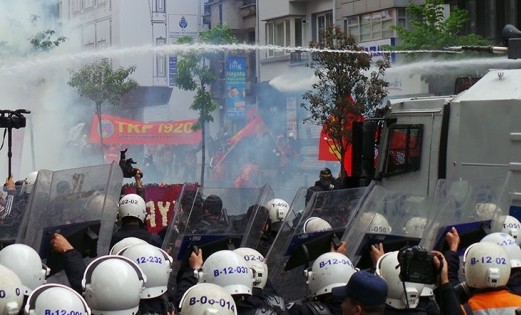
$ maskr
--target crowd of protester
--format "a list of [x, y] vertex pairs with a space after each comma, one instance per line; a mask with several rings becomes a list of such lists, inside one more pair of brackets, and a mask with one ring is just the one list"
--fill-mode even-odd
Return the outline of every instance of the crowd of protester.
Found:
[[[386, 251], [385, 244], [377, 243], [370, 246], [371, 267], [359, 269], [347, 255], [346, 242], [334, 244], [306, 266], [302, 276], [306, 284], [306, 295], [291, 301], [281, 292], [277, 275], [269, 277], [267, 257], [286, 219], [291, 205], [278, 197], [254, 209], [267, 213], [256, 248], [245, 247], [221, 249], [208, 253], [210, 247], [190, 247], [182, 262], [176, 262], [170, 247], [165, 247], [164, 235], [150, 233], [146, 227], [147, 208], [139, 170], [135, 173], [137, 193], [122, 195], [117, 210], [118, 218], [110, 244], [110, 252], [87, 262], [67, 238], [58, 231], [53, 235], [49, 244], [53, 252], [59, 254], [67, 280], [62, 283], [46, 283], [50, 271], [35, 249], [27, 245], [18, 243], [8, 245], [0, 250], [0, 314], [72, 315], [175, 314], [189, 315], [218, 314], [412, 314], [444, 315], [473, 314], [517, 314], [516, 310], [521, 308], [521, 250], [517, 236], [521, 225], [515, 218], [509, 217], [510, 223], [497, 231], [492, 231], [479, 241], [463, 248], [458, 230], [453, 227], [443, 237], [447, 245], [444, 251], [429, 250], [417, 245], [408, 245], [398, 250]], [[249, 208], [243, 217], [232, 222], [226, 215], [221, 197], [214, 194], [205, 196], [194, 194], [182, 201], [181, 210], [191, 217], [183, 233], [202, 235], [247, 233], [254, 208]], [[322, 169], [318, 181], [307, 190], [306, 203], [317, 192], [339, 189], [329, 169]], [[312, 217], [306, 220], [300, 233], [311, 234], [331, 230], [331, 226], [324, 218]], [[7, 189], [14, 189], [15, 184], [11, 178], [6, 184]]]

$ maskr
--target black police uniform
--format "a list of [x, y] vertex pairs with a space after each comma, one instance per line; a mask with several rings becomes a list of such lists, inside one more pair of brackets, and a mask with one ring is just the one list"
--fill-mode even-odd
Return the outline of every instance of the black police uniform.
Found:
[[136, 225], [122, 224], [120, 228], [113, 234], [110, 244], [111, 249], [115, 244], [124, 239], [128, 237], [135, 237], [143, 240], [152, 245], [157, 247], [161, 247], [162, 243], [162, 239], [159, 235], [151, 233], [142, 225]]
[[161, 296], [149, 299], [141, 299], [139, 306], [139, 315], [167, 315], [172, 312], [174, 308], [172, 304], [167, 299], [166, 295], [161, 295]]
[[287, 304], [288, 313], [292, 315], [342, 315], [342, 311], [341, 306], [343, 301], [338, 298], [334, 297], [330, 297], [327, 302], [316, 300], [305, 300], [294, 303]]

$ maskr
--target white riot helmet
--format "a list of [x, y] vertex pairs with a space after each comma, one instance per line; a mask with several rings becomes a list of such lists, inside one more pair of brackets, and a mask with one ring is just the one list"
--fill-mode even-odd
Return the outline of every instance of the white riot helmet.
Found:
[[118, 210], [118, 205], [117, 201], [110, 196], [103, 194], [97, 194], [89, 198], [89, 199], [85, 204], [84, 209], [91, 213], [96, 210], [101, 215], [103, 210], [113, 213]]
[[245, 247], [240, 247], [233, 251], [243, 257], [249, 267], [252, 271], [253, 275], [253, 287], [264, 288], [266, 284], [268, 277], [268, 267], [265, 261], [264, 256], [257, 251], [253, 249]]
[[112, 255], [117, 255], [124, 249], [131, 246], [139, 244], [148, 244], [146, 241], [135, 237], [127, 237], [118, 242], [111, 248], [110, 253]]
[[305, 271], [305, 275], [307, 278], [308, 287], [310, 292], [314, 297], [330, 293], [332, 288], [346, 285], [352, 274], [357, 271], [348, 257], [340, 253], [332, 252], [331, 252], [320, 255], [314, 262], [310, 270]]
[[24, 244], [11, 244], [0, 250], [0, 263], [15, 272], [22, 282], [24, 295], [28, 295], [36, 288], [46, 283], [46, 278], [49, 274], [50, 270], [47, 266], [43, 264], [39, 255], [32, 247]]
[[303, 233], [311, 233], [318, 232], [327, 231], [332, 229], [332, 226], [325, 220], [321, 218], [317, 217], [310, 217], [304, 222], [303, 227]]
[[427, 222], [427, 218], [421, 217], [413, 217], [407, 221], [404, 227], [404, 231], [407, 236], [415, 237], [420, 238], [423, 236]]
[[269, 213], [269, 217], [272, 224], [273, 223], [283, 221], [287, 214], [289, 210], [289, 204], [285, 201], [282, 199], [276, 198], [267, 202], [267, 208]]
[[138, 310], [142, 291], [147, 278], [142, 271], [133, 261], [126, 257], [111, 255], [99, 257], [91, 262], [87, 267], [84, 274], [82, 282], [85, 299], [95, 315], [102, 315], [136, 314]]
[[233, 251], [227, 250], [221, 250], [212, 254], [207, 258], [202, 267], [202, 270], [196, 273], [200, 283], [211, 283], [216, 284], [224, 288], [229, 294], [234, 295], [245, 294], [252, 295], [253, 279], [252, 273], [243, 257]]
[[497, 232], [489, 234], [482, 238], [480, 242], [489, 242], [497, 244], [504, 248], [509, 258], [510, 262], [511, 268], [516, 268], [521, 267], [521, 249], [514, 238], [510, 235], [505, 233]]
[[27, 193], [31, 193], [32, 191], [33, 186], [35, 183], [37, 178], [38, 172], [39, 171], [34, 171], [30, 173], [29, 173], [25, 179], [24, 180], [25, 192]]
[[8, 268], [0, 264], [0, 292], [3, 292], [2, 296], [0, 299], [0, 315], [13, 315], [17, 314], [22, 307], [23, 299], [23, 292], [22, 283], [18, 276], [14, 272]]
[[481, 219], [485, 220], [489, 220], [493, 218], [496, 213], [500, 213], [503, 211], [496, 204], [492, 203], [477, 203], [475, 206], [475, 212], [477, 216]]
[[118, 254], [128, 258], [137, 263], [137, 264], [146, 276], [147, 280], [144, 289], [141, 294], [141, 299], [148, 299], [160, 296], [167, 291], [168, 280], [171, 272], [172, 258], [163, 250], [147, 243], [145, 244], [137, 244], [124, 249]]
[[184, 294], [180, 302], [180, 315], [199, 315], [204, 314], [237, 315], [237, 311], [234, 299], [226, 290], [218, 285], [210, 283], [200, 283], [189, 288]]
[[134, 217], [139, 219], [143, 224], [145, 221], [147, 213], [146, 208], [146, 204], [143, 198], [136, 194], [127, 194], [120, 199], [118, 213], [118, 217], [121, 219], [125, 217]]
[[467, 286], [480, 289], [485, 288], [493, 288], [506, 285], [510, 276], [511, 268], [508, 255], [506, 251], [502, 246], [489, 242], [479, 242], [469, 246], [465, 252], [463, 258], [464, 273], [466, 280]]
[[361, 215], [360, 221], [364, 226], [368, 226], [367, 231], [368, 233], [389, 234], [391, 233], [392, 229], [387, 219], [382, 215], [378, 213], [372, 212], [366, 212]]
[[386, 304], [396, 309], [413, 309], [417, 307], [419, 303], [420, 296], [433, 296], [433, 285], [410, 282], [403, 282], [400, 278], [400, 265], [398, 259], [398, 255], [399, 251], [394, 251], [383, 254], [378, 260], [375, 273], [385, 279], [388, 285], [388, 295], [386, 300]]
[[508, 215], [504, 216], [504, 220], [500, 228], [495, 230], [495, 231], [499, 231], [510, 235], [515, 239], [517, 244], [520, 245], [521, 241], [521, 236], [520, 238], [519, 233], [521, 230], [521, 222], [516, 218], [512, 216]]
[[66, 310], [67, 314], [84, 315], [90, 315], [91, 311], [83, 297], [69, 287], [59, 284], [48, 284], [41, 286], [34, 290], [29, 297], [25, 306], [25, 314], [30, 315], [49, 315], [49, 310], [53, 310], [52, 313], [56, 310]]

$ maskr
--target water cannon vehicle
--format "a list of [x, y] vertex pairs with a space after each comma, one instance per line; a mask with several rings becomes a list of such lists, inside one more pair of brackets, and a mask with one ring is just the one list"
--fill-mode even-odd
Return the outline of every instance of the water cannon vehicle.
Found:
[[[518, 120], [521, 116], [521, 69], [493, 69], [465, 90], [455, 95], [443, 96], [414, 97], [390, 100], [387, 105], [389, 109], [384, 117], [359, 123], [354, 128], [353, 175], [363, 180], [376, 180], [382, 185], [396, 191], [406, 191], [417, 195], [432, 196], [435, 192], [438, 179], [445, 179], [450, 183], [462, 178], [514, 176], [513, 182], [519, 182], [519, 186], [514, 186], [511, 194], [515, 203], [516, 197], [521, 201], [521, 125]], [[509, 59], [521, 59], [521, 31], [509, 24], [503, 31], [504, 43], [505, 47], [457, 47], [463, 50], [485, 50], [496, 53], [507, 53]]]

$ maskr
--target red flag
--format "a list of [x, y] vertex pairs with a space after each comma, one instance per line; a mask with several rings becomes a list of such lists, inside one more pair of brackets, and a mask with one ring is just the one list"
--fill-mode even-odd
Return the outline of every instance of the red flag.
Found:
[[242, 129], [227, 141], [231, 145], [233, 145], [245, 137], [253, 136], [254, 135], [264, 133], [267, 129], [267, 127], [260, 116], [254, 119], [250, 122]]
[[[320, 134], [319, 145], [319, 149], [318, 160], [327, 161], [340, 161], [340, 149], [329, 136], [326, 131], [326, 127], [323, 126]], [[345, 145], [344, 166], [345, 170], [347, 174], [351, 174], [352, 168], [352, 139], [345, 139], [344, 147]], [[345, 128], [346, 133], [351, 134], [353, 125], [353, 122], [360, 122], [364, 120], [364, 117], [361, 115], [356, 116], [352, 114], [348, 114], [347, 120]], [[351, 97], [350, 99], [353, 103], [354, 102]]]
[[340, 153], [337, 146], [333, 142], [332, 140], [326, 132], [324, 126], [323, 126], [320, 133], [319, 146], [318, 160], [327, 161], [340, 161]]

